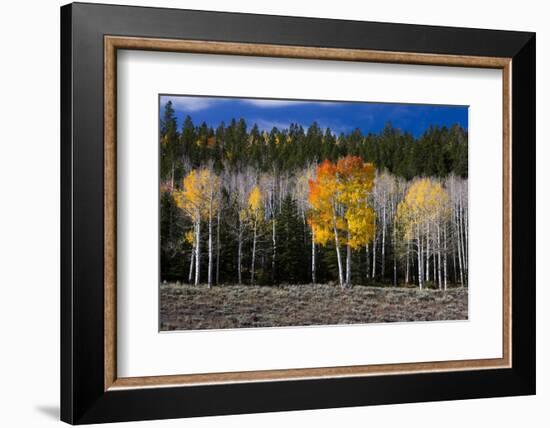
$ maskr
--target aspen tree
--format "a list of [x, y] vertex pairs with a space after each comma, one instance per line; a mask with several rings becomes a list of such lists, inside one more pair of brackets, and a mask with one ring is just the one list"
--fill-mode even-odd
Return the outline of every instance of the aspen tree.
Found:
[[183, 179], [183, 190], [175, 192], [175, 199], [177, 206], [183, 210], [190, 218], [194, 225], [194, 235], [193, 242], [195, 266], [194, 265], [195, 276], [194, 285], [200, 284], [201, 258], [201, 227], [202, 219], [205, 218], [208, 225], [208, 286], [210, 287], [212, 283], [212, 259], [213, 255], [212, 232], [212, 227], [213, 217], [217, 209], [216, 196], [219, 189], [219, 177], [214, 174], [210, 169], [204, 168], [193, 170]]
[[[312, 207], [311, 218], [311, 226], [314, 232], [315, 240], [321, 245], [325, 245], [329, 240], [334, 240], [337, 256], [339, 281], [341, 287], [351, 286], [351, 251], [361, 247], [371, 240], [374, 234], [374, 211], [364, 203], [374, 184], [374, 168], [372, 164], [364, 164], [360, 157], [348, 156], [340, 159], [336, 165], [326, 159], [317, 169], [316, 179], [308, 181], [310, 185], [309, 200]], [[345, 281], [341, 252], [342, 244], [346, 244], [346, 268]]]
[[254, 285], [255, 264], [256, 254], [256, 248], [258, 233], [257, 234], [259, 224], [262, 219], [263, 214], [262, 205], [262, 197], [260, 189], [258, 185], [253, 187], [248, 196], [248, 208], [249, 218], [251, 219], [253, 235], [252, 255], [251, 264], [251, 285]]
[[[418, 262], [418, 281], [420, 290], [424, 287], [424, 273], [423, 268], [425, 257], [428, 257], [429, 224], [439, 224], [447, 218], [447, 212], [448, 196], [445, 190], [438, 181], [428, 178], [415, 180], [408, 190], [403, 201], [399, 204], [397, 212], [397, 220], [403, 225], [406, 239], [415, 243]], [[434, 257], [434, 263], [437, 261]]]

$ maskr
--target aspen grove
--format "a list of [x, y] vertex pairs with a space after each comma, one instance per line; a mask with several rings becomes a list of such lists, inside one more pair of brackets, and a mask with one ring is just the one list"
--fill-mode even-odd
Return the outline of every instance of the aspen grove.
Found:
[[295, 123], [284, 129], [260, 130], [257, 125], [235, 119], [214, 129], [204, 124], [194, 124], [189, 115], [179, 124], [172, 103], [162, 106], [160, 133], [160, 184], [161, 280], [207, 286], [238, 285], [333, 284], [344, 289], [358, 285], [447, 289], [468, 286], [468, 144], [467, 131], [457, 125], [450, 127], [431, 127], [417, 138], [388, 124], [380, 133], [363, 135], [359, 130], [338, 134], [313, 123], [305, 128]]

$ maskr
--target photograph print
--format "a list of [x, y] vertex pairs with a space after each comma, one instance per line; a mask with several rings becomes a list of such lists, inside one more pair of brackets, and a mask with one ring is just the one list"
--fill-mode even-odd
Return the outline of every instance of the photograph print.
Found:
[[159, 323], [161, 331], [248, 328], [459, 320], [468, 320], [468, 106], [173, 95], [159, 95], [160, 246]]

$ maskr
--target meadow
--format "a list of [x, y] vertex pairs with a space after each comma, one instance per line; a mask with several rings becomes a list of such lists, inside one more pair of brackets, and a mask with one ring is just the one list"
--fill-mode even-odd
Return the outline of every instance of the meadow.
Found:
[[396, 287], [357, 286], [342, 290], [339, 286], [325, 284], [311, 285], [285, 285], [274, 287], [263, 286], [233, 285], [220, 286], [209, 289], [204, 286], [196, 287], [192, 285], [169, 283], [161, 285], [160, 329], [164, 331], [176, 330], [298, 326], [424, 321], [463, 320], [468, 319], [468, 288], [450, 288], [446, 292], [427, 288], [421, 291], [413, 287]]

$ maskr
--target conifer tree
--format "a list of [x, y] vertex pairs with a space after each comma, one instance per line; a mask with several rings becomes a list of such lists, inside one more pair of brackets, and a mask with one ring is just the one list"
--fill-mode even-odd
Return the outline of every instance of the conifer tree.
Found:
[[304, 240], [302, 223], [299, 216], [296, 202], [291, 195], [287, 195], [283, 201], [281, 207], [281, 211], [277, 217], [278, 229], [278, 239], [279, 243], [278, 250], [278, 260], [284, 275], [285, 281], [292, 283], [300, 283], [305, 282], [307, 262], [307, 252], [304, 251]]

